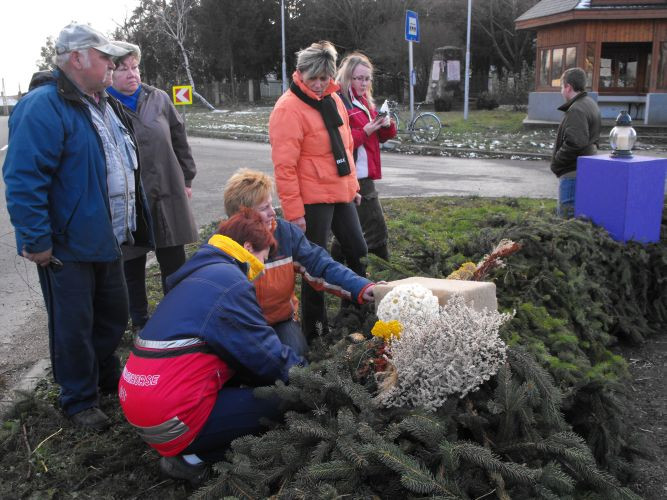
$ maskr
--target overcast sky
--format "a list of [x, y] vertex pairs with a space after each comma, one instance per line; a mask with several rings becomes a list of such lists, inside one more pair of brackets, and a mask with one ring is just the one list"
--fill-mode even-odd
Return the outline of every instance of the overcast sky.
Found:
[[72, 21], [89, 24], [107, 35], [129, 15], [140, 0], [3, 0], [0, 4], [0, 75], [4, 80], [7, 95], [16, 95], [20, 87], [23, 92], [27, 91], [30, 78], [37, 69], [37, 62], [40, 58], [40, 50], [49, 35], [56, 38], [61, 29]]

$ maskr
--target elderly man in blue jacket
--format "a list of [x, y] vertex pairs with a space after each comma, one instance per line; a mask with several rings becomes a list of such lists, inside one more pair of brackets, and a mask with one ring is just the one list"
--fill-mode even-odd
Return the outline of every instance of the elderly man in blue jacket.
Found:
[[62, 29], [56, 42], [55, 71], [35, 74], [27, 95], [20, 100], [9, 120], [9, 146], [3, 169], [8, 210], [15, 229], [18, 253], [36, 264], [48, 315], [50, 355], [54, 378], [60, 386], [60, 406], [76, 426], [98, 430], [108, 427], [109, 419], [98, 407], [100, 390], [115, 391], [120, 373], [119, 360], [114, 353], [127, 324], [128, 302], [122, 267], [120, 244], [152, 244], [150, 223], [141, 190], [136, 147], [130, 123], [117, 102], [107, 96], [104, 89], [111, 84], [114, 58], [127, 52], [87, 25], [71, 24]]

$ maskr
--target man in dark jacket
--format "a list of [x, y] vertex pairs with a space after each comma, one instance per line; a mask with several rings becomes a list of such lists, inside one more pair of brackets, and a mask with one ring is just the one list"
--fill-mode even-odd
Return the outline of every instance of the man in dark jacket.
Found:
[[98, 408], [98, 390], [115, 391], [120, 374], [119, 360], [114, 353], [126, 326], [128, 314], [127, 296], [122, 267], [120, 244], [151, 244], [152, 238], [148, 214], [140, 184], [136, 147], [130, 123], [117, 102], [107, 98], [104, 89], [111, 83], [112, 57], [124, 55], [127, 51], [111, 43], [100, 33], [86, 25], [70, 24], [62, 30], [55, 44], [57, 71], [35, 75], [29, 92], [17, 105], [9, 121], [9, 146], [3, 169], [8, 210], [15, 229], [18, 253], [36, 264], [48, 314], [50, 354], [54, 378], [60, 386], [60, 406], [76, 426], [101, 430], [109, 425], [108, 417]]
[[574, 216], [575, 189], [577, 161], [579, 156], [596, 154], [599, 140], [601, 120], [599, 109], [596, 102], [585, 92], [586, 74], [582, 68], [570, 68], [564, 72], [561, 78], [561, 94], [566, 101], [559, 109], [565, 113], [558, 130], [551, 165], [551, 169], [559, 179], [558, 212], [559, 216], [568, 218]]

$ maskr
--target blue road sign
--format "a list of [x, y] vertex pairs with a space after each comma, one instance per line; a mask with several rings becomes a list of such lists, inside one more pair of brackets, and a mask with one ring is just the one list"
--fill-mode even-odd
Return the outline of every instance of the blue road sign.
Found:
[[418, 16], [416, 12], [410, 10], [406, 10], [405, 33], [405, 39], [409, 41], [420, 42], [420, 36]]

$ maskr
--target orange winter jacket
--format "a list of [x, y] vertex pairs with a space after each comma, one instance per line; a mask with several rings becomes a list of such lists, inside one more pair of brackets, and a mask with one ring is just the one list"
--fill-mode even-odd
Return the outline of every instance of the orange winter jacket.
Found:
[[[285, 219], [292, 220], [304, 217], [304, 204], [351, 202], [359, 188], [353, 158], [353, 140], [349, 125], [349, 119], [345, 106], [336, 92], [339, 87], [332, 79], [323, 95], [332, 95], [344, 124], [338, 128], [346, 149], [351, 172], [345, 176], [339, 176], [331, 149], [330, 139], [321, 114], [303, 101], [289, 90], [278, 99], [269, 119], [269, 132], [277, 191], [280, 199]], [[296, 71], [292, 79], [312, 99], [319, 99], [302, 81], [299, 75]]]

